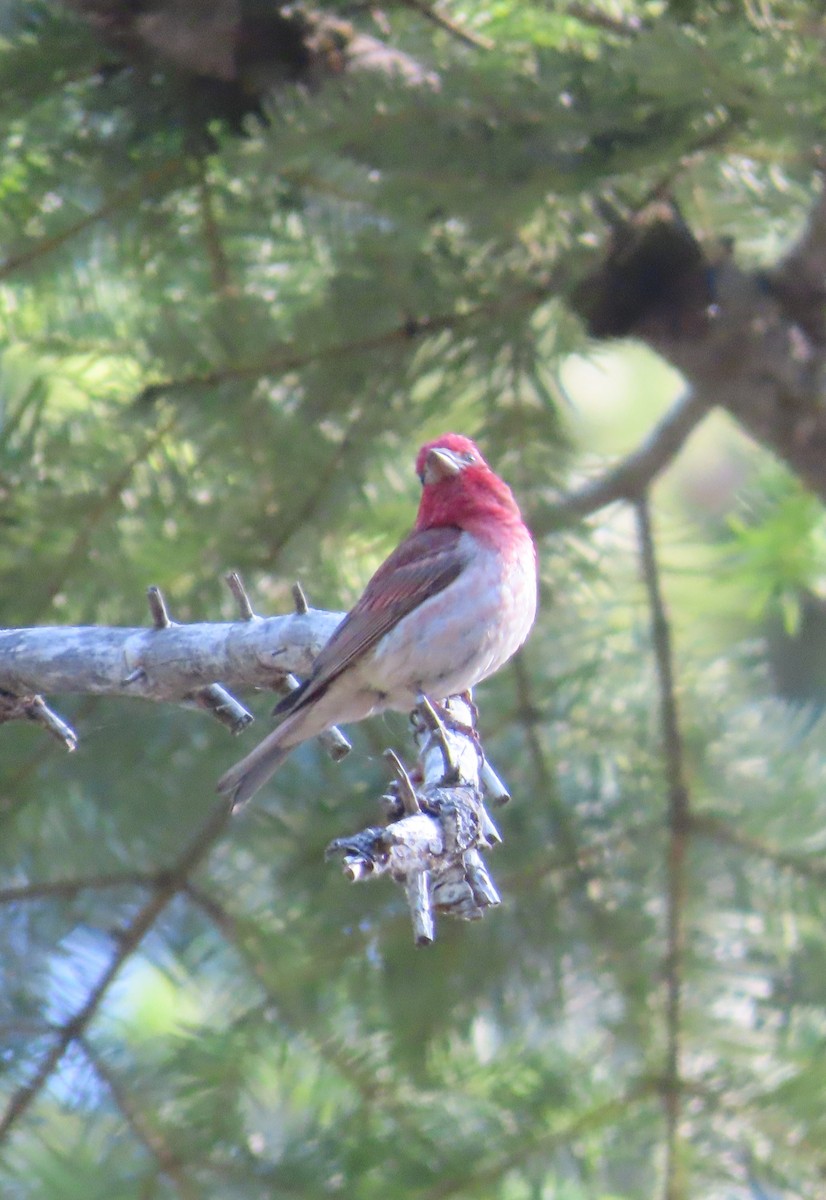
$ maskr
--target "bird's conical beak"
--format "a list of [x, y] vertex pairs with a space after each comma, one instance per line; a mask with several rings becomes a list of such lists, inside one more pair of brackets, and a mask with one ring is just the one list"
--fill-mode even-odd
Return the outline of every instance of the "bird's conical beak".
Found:
[[458, 475], [463, 468], [463, 463], [456, 454], [446, 448], [434, 448], [428, 452], [425, 463], [423, 480], [425, 484], [432, 484], [444, 479]]

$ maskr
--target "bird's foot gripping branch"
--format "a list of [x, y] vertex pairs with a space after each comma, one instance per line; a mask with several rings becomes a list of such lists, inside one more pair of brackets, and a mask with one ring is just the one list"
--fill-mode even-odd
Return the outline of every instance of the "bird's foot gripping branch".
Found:
[[353, 882], [385, 874], [404, 886], [417, 945], [432, 943], [435, 935], [434, 911], [469, 920], [482, 918], [486, 909], [501, 901], [480, 854], [502, 840], [482, 801], [485, 792], [494, 803], [504, 803], [508, 794], [482, 756], [474, 729], [475, 709], [469, 696], [451, 697], [443, 706], [444, 722], [425, 698], [413, 712], [412, 721], [420, 764], [412, 780], [393, 751], [386, 752], [396, 777], [383, 798], [389, 819], [385, 826], [372, 826], [348, 837], [336, 838], [327, 849], [328, 856], [343, 855], [343, 871]]

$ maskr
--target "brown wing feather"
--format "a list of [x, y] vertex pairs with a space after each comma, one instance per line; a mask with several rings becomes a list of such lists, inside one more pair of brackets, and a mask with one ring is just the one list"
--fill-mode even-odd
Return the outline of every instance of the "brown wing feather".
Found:
[[275, 712], [280, 714], [294, 711], [318, 697], [343, 670], [371, 649], [399, 621], [427, 599], [446, 588], [461, 573], [465, 559], [459, 548], [461, 530], [454, 526], [412, 532], [381, 565], [370, 580], [358, 602], [341, 623], [318, 655], [312, 673], [304, 684], [276, 707]]

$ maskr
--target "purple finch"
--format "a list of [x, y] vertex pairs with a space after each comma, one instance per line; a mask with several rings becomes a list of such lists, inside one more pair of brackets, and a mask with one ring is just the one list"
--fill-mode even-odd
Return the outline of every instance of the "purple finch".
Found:
[[407, 711], [424, 695], [436, 700], [466, 691], [499, 669], [524, 642], [534, 621], [537, 596], [537, 562], [534, 544], [509, 487], [491, 470], [472, 441], [460, 435], [447, 434], [421, 448], [415, 466], [423, 487], [415, 528], [377, 570], [354, 608], [348, 613], [319, 654], [309, 677], [274, 709], [286, 717], [281, 724], [219, 780], [218, 791], [231, 797], [236, 807], [250, 798], [271, 776], [295, 746], [337, 724], [357, 721], [387, 709]]

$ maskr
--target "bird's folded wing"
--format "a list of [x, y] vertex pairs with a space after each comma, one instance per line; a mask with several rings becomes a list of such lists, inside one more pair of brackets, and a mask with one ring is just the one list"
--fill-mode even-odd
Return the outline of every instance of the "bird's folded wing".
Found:
[[458, 527], [441, 527], [412, 532], [376, 571], [358, 602], [338, 627], [317, 658], [311, 676], [297, 689], [274, 709], [277, 714], [292, 712], [318, 697], [341, 672], [372, 649], [389, 630], [426, 600], [441, 591], [457, 578], [467, 562], [461, 531]]

